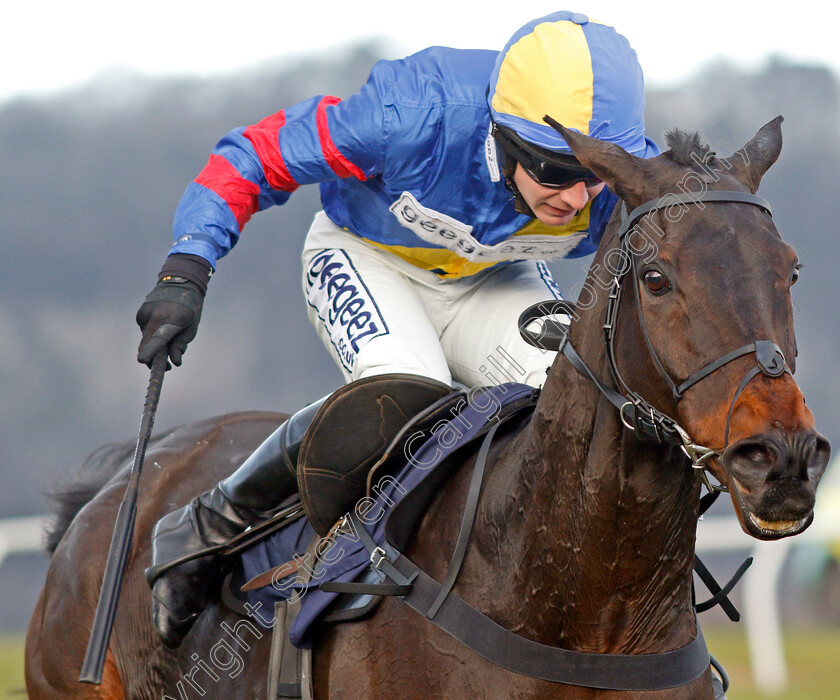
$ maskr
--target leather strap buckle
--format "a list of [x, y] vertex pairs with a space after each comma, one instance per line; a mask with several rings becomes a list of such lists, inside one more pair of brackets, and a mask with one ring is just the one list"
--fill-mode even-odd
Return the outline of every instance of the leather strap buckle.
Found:
[[385, 574], [386, 573], [380, 568], [384, 560], [389, 564], [393, 564], [387, 556], [386, 551], [381, 547], [377, 547], [371, 551], [370, 560], [372, 567], [381, 573]]

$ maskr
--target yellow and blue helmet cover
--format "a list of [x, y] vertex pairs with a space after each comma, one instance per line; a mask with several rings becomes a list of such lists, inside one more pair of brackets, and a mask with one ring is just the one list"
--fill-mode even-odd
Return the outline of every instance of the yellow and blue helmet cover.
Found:
[[644, 78], [636, 54], [627, 40], [612, 27], [593, 20], [580, 13], [560, 11], [529, 22], [514, 34], [500, 53], [491, 76], [488, 97], [491, 114], [494, 121], [513, 130], [530, 143], [559, 153], [572, 153], [560, 133], [542, 121], [547, 113], [565, 126], [597, 139], [616, 144], [638, 157], [651, 157], [659, 152], [655, 144], [644, 136]]

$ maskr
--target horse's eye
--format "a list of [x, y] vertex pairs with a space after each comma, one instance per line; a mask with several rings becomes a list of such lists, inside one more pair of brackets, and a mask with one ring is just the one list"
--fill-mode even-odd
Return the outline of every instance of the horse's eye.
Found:
[[795, 285], [800, 276], [800, 267], [802, 267], [798, 264], [793, 268], [790, 285]]
[[670, 284], [667, 278], [659, 270], [651, 269], [644, 273], [643, 279], [645, 284], [650, 292], [655, 295], [663, 294], [670, 289]]

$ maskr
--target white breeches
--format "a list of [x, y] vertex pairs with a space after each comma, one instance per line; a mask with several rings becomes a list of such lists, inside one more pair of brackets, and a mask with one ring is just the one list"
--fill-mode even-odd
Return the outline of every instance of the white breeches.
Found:
[[309, 318], [329, 352], [341, 368], [347, 381], [387, 373], [418, 374], [451, 384], [453, 380], [469, 387], [515, 381], [541, 388], [555, 355], [523, 342], [516, 321], [525, 307], [561, 295], [543, 262], [525, 261], [499, 265], [468, 277], [446, 280], [369, 244], [331, 222], [323, 212], [318, 213], [310, 229], [302, 256], [304, 293], [307, 301]]

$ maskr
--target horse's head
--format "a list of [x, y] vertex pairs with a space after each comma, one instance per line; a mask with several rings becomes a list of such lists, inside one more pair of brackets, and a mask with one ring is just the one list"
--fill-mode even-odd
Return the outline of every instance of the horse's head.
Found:
[[[620, 277], [623, 288], [613, 352], [618, 372], [629, 388], [683, 426], [696, 444], [713, 448], [716, 454], [707, 464], [717, 479], [729, 488], [743, 530], [763, 540], [798, 534], [812, 522], [816, 488], [831, 454], [828, 441], [815, 431], [813, 417], [793, 376], [796, 354], [790, 288], [798, 278], [798, 257], [780, 237], [769, 213], [754, 195], [764, 174], [781, 152], [781, 116], [764, 126], [754, 138], [729, 158], [718, 157], [694, 134], [674, 132], [667, 137], [670, 150], [651, 160], [636, 158], [620, 148], [559, 127], [578, 159], [606, 182], [630, 210], [655, 201], [660, 205], [637, 219], [621, 247], [617, 233], [606, 237], [593, 265], [602, 278]], [[710, 201], [686, 195], [715, 191], [737, 193], [727, 201]], [[746, 193], [745, 201], [736, 201], [739, 193]]]

